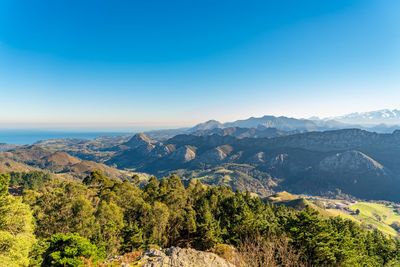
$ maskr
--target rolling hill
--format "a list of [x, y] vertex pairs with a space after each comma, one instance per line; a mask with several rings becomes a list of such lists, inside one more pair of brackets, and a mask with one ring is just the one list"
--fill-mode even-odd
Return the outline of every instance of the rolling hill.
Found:
[[129, 179], [133, 174], [130, 172], [113, 168], [104, 164], [86, 160], [82, 160], [76, 157], [72, 156], [65, 152], [58, 151], [54, 152], [37, 145], [27, 146], [19, 147], [16, 149], [0, 153], [0, 170], [5, 172], [16, 171], [27, 171], [44, 169], [52, 172], [56, 174], [68, 174], [75, 178], [82, 179], [88, 175], [92, 170], [99, 170], [108, 176], [115, 179]]

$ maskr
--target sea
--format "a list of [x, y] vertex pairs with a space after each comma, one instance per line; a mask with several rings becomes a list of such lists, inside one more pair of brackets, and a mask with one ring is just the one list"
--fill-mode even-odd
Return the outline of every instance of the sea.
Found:
[[94, 139], [101, 136], [119, 136], [131, 134], [127, 132], [106, 132], [98, 131], [94, 132], [76, 131], [64, 131], [42, 130], [24, 130], [20, 129], [16, 130], [0, 129], [0, 143], [12, 144], [21, 145], [30, 145], [42, 140], [53, 139], [73, 138], [82, 139]]

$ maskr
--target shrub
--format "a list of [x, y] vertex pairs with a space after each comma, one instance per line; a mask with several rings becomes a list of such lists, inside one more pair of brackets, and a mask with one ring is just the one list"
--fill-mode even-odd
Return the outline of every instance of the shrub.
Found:
[[100, 251], [97, 247], [88, 240], [76, 234], [56, 234], [49, 238], [47, 248], [44, 252], [42, 256], [43, 259], [42, 266], [69, 266], [73, 267], [78, 266], [84, 266], [85, 259], [95, 263], [104, 257], [104, 253]]

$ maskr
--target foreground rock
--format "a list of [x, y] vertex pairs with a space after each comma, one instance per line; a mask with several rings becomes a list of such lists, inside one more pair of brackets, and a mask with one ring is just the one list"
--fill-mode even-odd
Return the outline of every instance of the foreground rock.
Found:
[[213, 253], [200, 251], [192, 249], [186, 249], [174, 247], [161, 250], [156, 250], [152, 249], [145, 252], [140, 258], [138, 262], [138, 266], [149, 267], [215, 267], [236, 267], [224, 259]]

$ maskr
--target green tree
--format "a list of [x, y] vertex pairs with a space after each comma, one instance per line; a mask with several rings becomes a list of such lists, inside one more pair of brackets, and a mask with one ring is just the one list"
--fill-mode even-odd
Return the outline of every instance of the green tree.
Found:
[[126, 225], [124, 227], [122, 235], [123, 239], [122, 247], [122, 251], [126, 252], [130, 252], [140, 248], [143, 248], [145, 244], [143, 229], [136, 223], [137, 222]]
[[184, 229], [186, 232], [188, 241], [189, 241], [192, 235], [196, 233], [197, 229], [196, 218], [196, 214], [195, 210], [191, 207], [190, 206], [185, 210], [184, 223]]
[[294, 220], [290, 221], [288, 225], [288, 231], [292, 240], [293, 245], [304, 255], [305, 261], [317, 266], [330, 266], [338, 264], [336, 257], [338, 246], [336, 232], [332, 230], [326, 222], [320, 218], [317, 212], [308, 208], [298, 213]]
[[103, 253], [93, 244], [88, 240], [76, 234], [56, 234], [47, 240], [47, 246], [42, 256], [43, 260], [42, 262], [42, 266], [73, 267], [78, 266], [84, 266], [85, 262], [85, 259], [95, 263], [104, 257], [104, 253]]
[[214, 217], [211, 211], [210, 206], [207, 200], [203, 200], [201, 204], [199, 209], [197, 212], [197, 225], [196, 246], [202, 249], [207, 249], [211, 248], [218, 243], [222, 243], [221, 232], [220, 226], [218, 221]]
[[49, 173], [41, 171], [32, 171], [30, 172], [12, 172], [10, 173], [11, 179], [10, 184], [14, 186], [21, 186], [25, 189], [29, 189], [38, 190], [45, 183], [51, 179], [51, 175]]
[[185, 209], [183, 208], [187, 206], [187, 197], [186, 190], [182, 183], [181, 179], [176, 175], [171, 175], [170, 177], [162, 179], [160, 183], [158, 200], [163, 203], [167, 205], [169, 212], [169, 219], [167, 227], [167, 234], [169, 241], [168, 246], [175, 244], [179, 240], [182, 231], [185, 225], [184, 219], [185, 213]]
[[37, 224], [36, 235], [41, 238], [46, 238], [58, 233], [68, 233], [72, 232], [77, 233], [87, 238], [92, 238], [98, 227], [94, 215], [95, 210], [90, 199], [93, 199], [91, 192], [84, 186], [78, 183], [62, 181], [51, 181], [42, 187], [38, 193], [33, 196], [25, 196], [33, 209]]
[[33, 234], [34, 229], [33, 224], [33, 217], [28, 205], [21, 202], [21, 199], [8, 195], [7, 188], [8, 188], [9, 176], [2, 174], [0, 177], [0, 186], [1, 190], [0, 201], [0, 266], [27, 266], [29, 262], [29, 254], [36, 240]]
[[110, 255], [117, 254], [119, 250], [121, 245], [122, 235], [122, 230], [124, 225], [123, 218], [123, 213], [122, 209], [113, 203], [108, 203], [105, 201], [101, 201], [101, 202], [96, 213], [96, 219], [99, 224], [99, 233], [97, 239], [97, 244], [104, 244], [107, 254]]
[[169, 212], [168, 207], [164, 204], [160, 202], [156, 201], [152, 207], [151, 212], [149, 215], [147, 223], [149, 232], [150, 233], [149, 238], [149, 244], [157, 244], [163, 247], [168, 243], [168, 237], [166, 233], [169, 217]]
[[8, 194], [8, 190], [10, 179], [10, 175], [6, 174], [0, 174], [0, 197], [4, 196]]
[[144, 188], [144, 199], [149, 202], [153, 202], [158, 198], [159, 194], [159, 189], [160, 183], [157, 179], [156, 177], [152, 176], [147, 183]]

